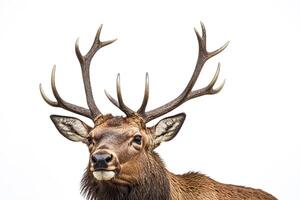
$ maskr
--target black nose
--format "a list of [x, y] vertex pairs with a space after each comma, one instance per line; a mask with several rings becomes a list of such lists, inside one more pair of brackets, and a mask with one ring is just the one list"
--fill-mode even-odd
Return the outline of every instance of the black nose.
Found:
[[105, 153], [99, 154], [100, 153], [96, 154], [93, 154], [91, 157], [91, 161], [93, 164], [93, 166], [95, 170], [104, 169], [108, 167], [109, 162], [111, 162], [113, 157], [112, 156], [111, 154]]

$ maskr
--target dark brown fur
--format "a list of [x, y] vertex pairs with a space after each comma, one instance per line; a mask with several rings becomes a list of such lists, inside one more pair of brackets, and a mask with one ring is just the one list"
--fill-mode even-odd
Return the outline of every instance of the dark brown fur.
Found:
[[139, 169], [142, 169], [142, 173], [132, 170], [132, 176], [136, 176], [137, 180], [132, 184], [125, 185], [112, 182], [100, 182], [96, 181], [88, 168], [84, 175], [81, 183], [82, 193], [90, 200], [139, 200], [143, 199], [148, 200], [224, 200], [276, 200], [275, 197], [259, 189], [255, 189], [247, 187], [224, 184], [218, 182], [200, 173], [191, 172], [181, 175], [175, 175], [167, 170], [164, 165], [158, 154], [154, 152], [141, 156], [139, 160], [134, 161], [139, 163]]

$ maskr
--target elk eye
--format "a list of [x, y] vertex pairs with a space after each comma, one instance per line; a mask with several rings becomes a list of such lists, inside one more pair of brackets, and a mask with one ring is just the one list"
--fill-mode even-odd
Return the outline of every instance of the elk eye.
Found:
[[133, 141], [133, 143], [135, 143], [139, 145], [141, 145], [142, 136], [140, 135], [135, 135]]
[[94, 143], [93, 139], [91, 138], [93, 137], [88, 137], [88, 141], [89, 145], [93, 145]]

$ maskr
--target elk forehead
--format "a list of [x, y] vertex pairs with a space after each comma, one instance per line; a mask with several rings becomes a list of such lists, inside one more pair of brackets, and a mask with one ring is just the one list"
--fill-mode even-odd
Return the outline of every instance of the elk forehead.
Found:
[[147, 130], [146, 129], [145, 125], [142, 121], [137, 119], [133, 117], [125, 117], [127, 118], [119, 117], [111, 117], [111, 118], [98, 125], [90, 132], [90, 136], [95, 139], [99, 140], [107, 136], [120, 135], [124, 136], [125, 137], [130, 137], [134, 135], [134, 134], [138, 132], [142, 133]]

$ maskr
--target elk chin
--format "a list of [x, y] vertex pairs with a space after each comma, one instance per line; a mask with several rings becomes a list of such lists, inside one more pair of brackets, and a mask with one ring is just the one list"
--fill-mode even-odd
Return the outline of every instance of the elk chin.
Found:
[[115, 177], [116, 173], [115, 171], [110, 171], [102, 170], [98, 170], [100, 171], [95, 171], [93, 172], [93, 176], [99, 181], [107, 181], [113, 179]]

